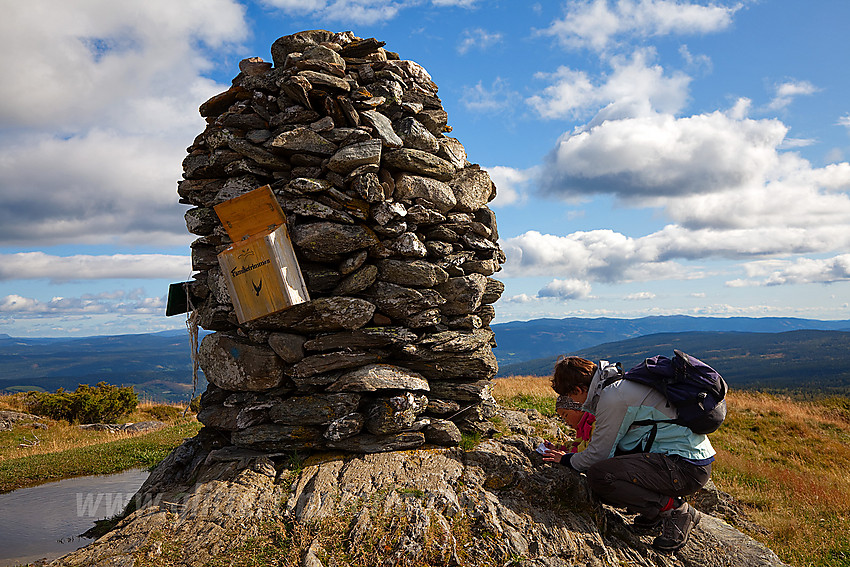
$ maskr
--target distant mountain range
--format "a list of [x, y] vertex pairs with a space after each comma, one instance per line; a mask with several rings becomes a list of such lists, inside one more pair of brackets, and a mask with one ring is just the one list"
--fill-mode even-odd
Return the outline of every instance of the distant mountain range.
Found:
[[[620, 361], [628, 368], [655, 354], [672, 355], [672, 348], [679, 348], [717, 367], [731, 385], [778, 388], [820, 388], [826, 391], [850, 391], [850, 321], [826, 321], [789, 318], [711, 318], [675, 316], [634, 319], [594, 318], [541, 319], [492, 325], [498, 345], [494, 352], [500, 364], [499, 376], [516, 375], [550, 375], [555, 359], [562, 354], [573, 354], [592, 359]], [[36, 389], [53, 391], [61, 387], [72, 391], [80, 384], [94, 384], [102, 380], [117, 385], [132, 385], [141, 396], [159, 400], [186, 402], [192, 393], [190, 348], [186, 330], [159, 333], [77, 338], [17, 338], [0, 334], [0, 393]], [[201, 373], [198, 394], [205, 389], [206, 384]]]
[[[850, 332], [842, 331], [799, 330], [778, 333], [712, 332], [691, 332], [654, 334], [596, 346], [569, 353], [595, 361], [621, 362], [624, 370], [630, 369], [649, 357], [657, 355], [672, 357], [674, 349], [679, 349], [709, 364], [722, 374], [731, 387], [789, 392], [805, 396], [850, 394]], [[550, 376], [558, 356], [551, 356], [500, 367], [499, 376], [525, 375]]]
[[738, 332], [775, 333], [797, 330], [819, 330], [850, 331], [850, 320], [827, 321], [792, 318], [746, 318], [742, 317], [724, 318], [677, 316], [656, 316], [636, 319], [592, 318], [541, 319], [492, 325], [498, 346], [494, 351], [500, 366], [547, 357], [556, 357], [561, 354], [573, 354], [577, 351], [597, 345], [643, 336], [662, 333], [705, 332]]
[[[11, 392], [35, 389], [53, 391], [59, 388], [74, 390], [80, 384], [95, 384], [101, 380], [118, 385], [133, 385], [139, 395], [158, 400], [186, 402], [192, 393], [192, 368], [189, 339], [186, 331], [167, 331], [159, 333], [73, 338], [15, 338], [0, 334], [0, 392]], [[206, 383], [201, 374], [198, 393], [205, 389]]]

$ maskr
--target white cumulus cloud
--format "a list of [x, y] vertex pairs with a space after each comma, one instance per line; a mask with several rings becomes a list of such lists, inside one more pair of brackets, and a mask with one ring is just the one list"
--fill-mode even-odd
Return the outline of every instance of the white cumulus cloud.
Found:
[[555, 279], [538, 291], [538, 297], [551, 297], [561, 299], [580, 299], [588, 297], [591, 292], [591, 286], [587, 281], [578, 279], [569, 279], [565, 280]]
[[782, 109], [790, 105], [794, 98], [804, 95], [812, 95], [820, 90], [811, 83], [807, 81], [789, 81], [777, 85], [775, 89], [775, 97], [767, 106], [768, 110], [774, 111]]
[[196, 109], [205, 99], [227, 88], [203, 77], [213, 64], [211, 57], [234, 50], [248, 35], [244, 6], [233, 0], [188, 0], [180, 3], [163, 0], [130, 0], [118, 3], [105, 0], [84, 0], [79, 2], [15, 3], [6, 6], [0, 28], [0, 126], [0, 230], [0, 244], [37, 246], [69, 241], [106, 244], [141, 242], [173, 245], [187, 242], [177, 203], [176, 187], [186, 147], [205, 126]]
[[748, 263], [744, 265], [749, 279], [732, 280], [726, 284], [733, 287], [754, 286], [768, 286], [790, 284], [820, 283], [827, 284], [850, 280], [850, 254], [842, 254], [829, 258], [820, 259], [804, 258], [798, 258], [794, 260], [773, 260]]
[[485, 50], [492, 46], [501, 42], [503, 36], [499, 33], [492, 33], [480, 28], [471, 29], [465, 30], [457, 49], [459, 53], [464, 54], [473, 49]]
[[136, 255], [120, 254], [99, 256], [89, 255], [59, 256], [49, 255], [42, 252], [25, 252], [27, 253], [0, 254], [0, 281], [36, 279], [47, 279], [53, 282], [62, 282], [84, 280], [125, 278], [130, 279], [184, 279], [192, 274], [191, 259], [187, 256], [156, 254], [140, 254]]
[[610, 59], [611, 72], [599, 79], [591, 77], [586, 71], [576, 70], [563, 66], [553, 73], [537, 73], [536, 78], [551, 83], [538, 94], [528, 98], [526, 102], [542, 117], [551, 119], [580, 117], [598, 112], [597, 121], [646, 116], [657, 111], [675, 114], [683, 107], [688, 98], [688, 88], [692, 78], [681, 72], [666, 74], [662, 66], [653, 63], [655, 55], [651, 49], [635, 50], [630, 57], [616, 56]]
[[743, 5], [739, 3], [727, 6], [716, 3], [706, 5], [680, 0], [618, 0], [614, 2], [607, 0], [572, 0], [564, 3], [565, 13], [563, 18], [556, 21], [540, 33], [554, 37], [562, 45], [572, 48], [585, 48], [601, 51], [608, 49], [612, 44], [622, 38], [692, 34], [706, 34], [724, 30], [731, 25], [733, 16]]

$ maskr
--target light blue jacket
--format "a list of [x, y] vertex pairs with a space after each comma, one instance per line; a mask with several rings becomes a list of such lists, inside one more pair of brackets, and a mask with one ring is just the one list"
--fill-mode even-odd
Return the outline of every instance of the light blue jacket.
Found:
[[[652, 429], [652, 425], [634, 426], [634, 422], [646, 419], [659, 420], [676, 419], [676, 408], [669, 404], [662, 393], [650, 387], [624, 379], [615, 382], [603, 388], [603, 384], [607, 376], [604, 370], [608, 363], [602, 360], [588, 390], [588, 398], [583, 409], [595, 415], [596, 419], [590, 443], [584, 450], [572, 456], [570, 465], [577, 470], [584, 472], [595, 463], [612, 457], [623, 452], [628, 452], [645, 446]], [[659, 423], [650, 452], [681, 456], [693, 460], [702, 460], [714, 456], [715, 452], [707, 436], [695, 433], [687, 427], [670, 423]]]

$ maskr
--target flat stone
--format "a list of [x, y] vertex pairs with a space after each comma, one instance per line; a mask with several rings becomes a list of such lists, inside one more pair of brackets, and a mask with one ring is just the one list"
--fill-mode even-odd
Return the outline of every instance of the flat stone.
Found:
[[[489, 344], [474, 351], [456, 353], [450, 352], [435, 351], [420, 345], [408, 345], [398, 357], [408, 367], [426, 377], [432, 387], [439, 381], [451, 381], [465, 379], [488, 380], [494, 376], [498, 369], [498, 364]], [[451, 397], [436, 393], [435, 397]]]
[[358, 348], [365, 349], [410, 344], [418, 341], [418, 335], [403, 327], [397, 326], [388, 326], [384, 327], [368, 327], [352, 331], [324, 334], [304, 343], [304, 349], [318, 351], [345, 348]]
[[345, 80], [330, 74], [309, 70], [303, 70], [298, 72], [298, 76], [304, 77], [306, 79], [315, 87], [317, 85], [324, 87], [328, 87], [346, 92], [350, 92], [350, 84]]
[[381, 140], [384, 147], [391, 148], [400, 148], [405, 144], [402, 140], [396, 133], [389, 118], [377, 111], [373, 110], [368, 110], [360, 113], [361, 118], [365, 123], [374, 128]]
[[295, 226], [292, 231], [292, 241], [298, 247], [322, 254], [345, 254], [360, 249], [368, 248], [379, 242], [373, 231], [363, 225], [347, 225], [331, 222], [315, 222]]
[[337, 146], [309, 128], [303, 127], [298, 127], [293, 130], [281, 133], [272, 139], [268, 144], [272, 148], [289, 152], [303, 152], [324, 155], [333, 155], [337, 150]]
[[366, 293], [380, 311], [394, 318], [403, 319], [424, 310], [438, 307], [446, 300], [438, 293], [428, 289], [419, 290], [386, 282], [377, 281]]
[[[396, 125], [396, 130], [405, 147], [424, 151], [446, 158], [438, 154], [440, 145], [436, 137], [423, 125], [413, 117], [405, 117]], [[458, 163], [452, 162], [455, 167], [458, 167]]]
[[295, 178], [288, 183], [286, 189], [296, 193], [308, 193], [325, 192], [331, 189], [334, 186], [328, 181], [323, 179], [305, 178]]
[[454, 414], [461, 409], [460, 404], [454, 400], [447, 400], [437, 399], [432, 396], [429, 399], [427, 413], [438, 415], [449, 415]]
[[262, 58], [258, 57], [245, 58], [239, 62], [239, 68], [241, 72], [247, 75], [260, 75], [272, 70], [272, 63], [268, 62], [264, 62]]
[[408, 208], [408, 214], [411, 220], [419, 225], [430, 225], [444, 222], [447, 218], [441, 213], [434, 209], [426, 207], [420, 204], [416, 204]]
[[431, 392], [432, 396], [454, 400], [461, 402], [471, 402], [492, 401], [492, 383], [488, 380], [478, 380], [474, 381], [434, 381]]
[[453, 352], [458, 353], [475, 351], [491, 343], [494, 339], [494, 332], [489, 329], [480, 329], [471, 332], [453, 331], [446, 331], [427, 335], [422, 338], [417, 344], [428, 348], [436, 352]]
[[354, 253], [348, 257], [340, 264], [339, 271], [342, 275], [347, 275], [359, 269], [365, 262], [368, 257], [368, 251], [364, 250], [361, 250]]
[[[408, 232], [404, 232], [392, 241], [386, 244], [386, 248], [398, 255], [411, 258], [423, 258], [428, 255], [427, 249], [424, 244], [414, 233]], [[406, 229], [407, 227], [405, 224], [399, 228]]]
[[438, 136], [450, 130], [447, 125], [448, 119], [448, 115], [446, 111], [442, 109], [427, 109], [417, 114], [417, 118], [422, 122], [424, 126], [436, 136]]
[[[309, 107], [298, 105], [288, 105], [279, 113], [274, 116], [270, 123], [270, 127], [274, 129], [289, 125], [300, 125], [312, 123], [320, 118], [320, 115]], [[278, 99], [279, 102], [288, 103], [284, 97]], [[303, 95], [306, 97], [306, 93]]]
[[436, 152], [437, 156], [442, 158], [457, 168], [462, 169], [467, 166], [466, 155], [466, 150], [460, 142], [454, 138], [444, 137], [439, 140], [439, 147]]
[[244, 407], [240, 410], [237, 419], [237, 429], [244, 429], [256, 425], [269, 422], [269, 410], [274, 404], [273, 400], [269, 400], [259, 403], [251, 404]]
[[[284, 94], [288, 96], [291, 101], [299, 104], [305, 110], [312, 112], [318, 117], [317, 113], [313, 112], [313, 108], [312, 103], [309, 98], [309, 93], [312, 89], [312, 86], [305, 76], [295, 75], [286, 80], [281, 84], [281, 88]], [[282, 110], [291, 112], [288, 108]], [[274, 126], [274, 122], [272, 122], [271, 126]]]
[[351, 144], [343, 147], [333, 155], [330, 159], [327, 167], [332, 171], [342, 174], [346, 174], [363, 165], [369, 164], [380, 165], [382, 153], [382, 142], [379, 140], [372, 139], [367, 141]]
[[400, 104], [402, 101], [404, 93], [404, 88], [398, 81], [393, 80], [381, 79], [370, 85], [369, 89], [376, 99], [382, 99], [381, 106], [385, 105]]
[[229, 108], [233, 104], [239, 100], [250, 100], [252, 94], [246, 89], [238, 85], [232, 87], [226, 91], [210, 98], [200, 106], [199, 111], [202, 117], [218, 116]]
[[231, 441], [233, 445], [242, 448], [271, 452], [308, 449], [320, 447], [323, 443], [322, 430], [316, 427], [283, 425], [277, 424], [261, 424], [231, 433]]
[[266, 150], [243, 139], [236, 139], [230, 141], [228, 145], [231, 149], [265, 167], [278, 171], [289, 170], [291, 166], [278, 156]]
[[450, 185], [429, 177], [404, 173], [397, 178], [395, 187], [394, 198], [400, 201], [414, 201], [418, 199], [424, 199], [435, 206], [438, 212], [444, 213], [454, 208], [457, 203], [457, 199]]
[[451, 447], [459, 445], [462, 439], [462, 434], [458, 426], [451, 421], [447, 420], [432, 419], [430, 423], [422, 430], [425, 436], [426, 442], [441, 446]]
[[326, 425], [340, 418], [348, 415], [356, 410], [360, 401], [360, 395], [353, 393], [338, 393], [334, 394], [317, 394], [305, 396], [296, 396], [281, 401], [270, 408], [269, 416], [272, 421], [286, 425]]
[[444, 322], [451, 330], [475, 330], [483, 327], [482, 319], [476, 315], [468, 314], [463, 316], [449, 318]]
[[297, 363], [304, 358], [304, 344], [306, 340], [305, 336], [289, 333], [279, 333], [271, 333], [268, 339], [268, 343], [278, 356], [285, 362], [291, 364]]
[[501, 296], [505, 288], [504, 283], [498, 280], [488, 277], [486, 281], [485, 288], [481, 301], [482, 304], [491, 304], [496, 302]]
[[404, 286], [431, 287], [446, 282], [449, 276], [447, 272], [435, 264], [420, 259], [410, 260], [402, 260], [387, 259], [379, 261], [378, 268], [381, 280]]
[[302, 61], [307, 60], [313, 60], [324, 61], [341, 67], [345, 70], [345, 60], [336, 52], [323, 45], [317, 45], [303, 51], [302, 56]]
[[340, 330], [353, 330], [364, 326], [368, 323], [375, 311], [375, 305], [365, 299], [339, 296], [338, 297], [318, 298], [311, 301], [299, 304], [280, 312], [271, 314], [245, 323], [245, 327], [251, 329], [290, 330], [301, 333], [324, 332], [330, 332]]
[[196, 235], [203, 236], [211, 234], [215, 228], [221, 224], [217, 216], [212, 208], [202, 207], [198, 207], [190, 209], [183, 215], [189, 232]]
[[403, 148], [385, 152], [382, 158], [384, 164], [396, 169], [434, 178], [443, 181], [448, 181], [452, 179], [456, 168], [449, 162], [430, 153], [414, 149]]
[[370, 392], [382, 390], [410, 390], [429, 391], [429, 383], [419, 374], [402, 367], [386, 364], [371, 364], [359, 369], [344, 374], [333, 384], [327, 388], [327, 392]]
[[366, 201], [370, 203], [382, 202], [384, 198], [384, 191], [376, 173], [369, 172], [362, 175], [358, 175], [351, 181], [351, 188], [355, 191]]
[[403, 204], [398, 202], [391, 202], [381, 201], [371, 208], [371, 214], [372, 216], [378, 224], [383, 226], [392, 221], [404, 218], [407, 214], [407, 210]]
[[488, 203], [496, 195], [496, 188], [486, 171], [480, 169], [474, 166], [461, 169], [449, 184], [454, 192], [457, 202], [456, 209], [463, 212], [473, 212]]
[[312, 355], [306, 357], [294, 365], [287, 373], [294, 378], [304, 378], [337, 370], [347, 369], [377, 362], [382, 358], [378, 352], [355, 352], [341, 351]]
[[419, 329], [431, 327], [438, 325], [442, 323], [442, 316], [438, 308], [429, 308], [431, 309], [426, 309], [402, 319], [403, 323], [413, 329]]
[[271, 47], [271, 53], [275, 67], [283, 67], [289, 54], [293, 53], [302, 53], [312, 48], [321, 43], [329, 41], [333, 38], [333, 33], [327, 30], [309, 30], [281, 37], [274, 41]]
[[354, 436], [360, 433], [364, 427], [366, 419], [364, 414], [354, 412], [337, 419], [330, 423], [322, 436], [329, 441], [340, 441]]
[[425, 441], [424, 434], [420, 432], [403, 432], [395, 434], [377, 436], [365, 434], [359, 435], [338, 441], [328, 441], [326, 444], [328, 448], [357, 453], [377, 453], [410, 450], [424, 445]]
[[261, 391], [275, 388], [283, 384], [285, 380], [283, 362], [271, 348], [252, 343], [231, 334], [217, 332], [204, 337], [199, 349], [199, 363], [208, 381], [225, 390], [238, 391]]
[[426, 410], [428, 401], [426, 395], [415, 395], [409, 391], [389, 398], [380, 398], [373, 401], [366, 411], [367, 420], [365, 426], [370, 433], [377, 435], [381, 435], [400, 432], [410, 428], [418, 416]]
[[369, 38], [367, 39], [357, 39], [349, 43], [341, 49], [340, 56], [348, 58], [362, 58], [371, 53], [375, 52], [380, 48], [387, 44], [374, 38]]
[[471, 274], [466, 276], [451, 278], [445, 283], [436, 287], [437, 291], [446, 299], [446, 303], [441, 307], [441, 311], [448, 315], [461, 315], [474, 312], [480, 306], [487, 284], [487, 278], [480, 274]]
[[283, 210], [303, 216], [333, 221], [348, 224], [354, 224], [355, 220], [348, 214], [338, 209], [329, 206], [312, 199], [302, 197], [300, 198], [288, 199], [283, 202]]
[[426, 69], [416, 62], [409, 60], [397, 60], [395, 61], [388, 61], [386, 65], [389, 68], [401, 70], [405, 76], [411, 79], [420, 87], [432, 94], [437, 94], [438, 87]]
[[355, 294], [364, 290], [371, 286], [376, 281], [378, 274], [378, 268], [372, 264], [368, 264], [345, 277], [333, 290], [333, 295], [348, 295]]

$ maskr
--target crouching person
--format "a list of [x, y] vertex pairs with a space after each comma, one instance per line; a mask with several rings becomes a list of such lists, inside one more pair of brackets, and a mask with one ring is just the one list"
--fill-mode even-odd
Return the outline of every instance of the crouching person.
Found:
[[603, 366], [578, 357], [566, 357], [556, 363], [552, 379], [552, 387], [559, 396], [559, 407], [581, 407], [596, 417], [592, 436], [587, 447], [575, 454], [551, 446], [543, 457], [545, 461], [556, 462], [586, 475], [592, 491], [604, 502], [638, 515], [633, 520], [635, 529], [645, 532], [661, 527], [661, 535], [655, 538], [652, 546], [661, 551], [672, 552], [681, 548], [687, 543], [691, 529], [700, 522], [700, 514], [684, 500], [685, 496], [696, 492], [708, 482], [715, 453], [707, 437], [679, 424], [656, 422], [676, 418], [676, 411], [659, 390], [624, 379], [609, 380]]

